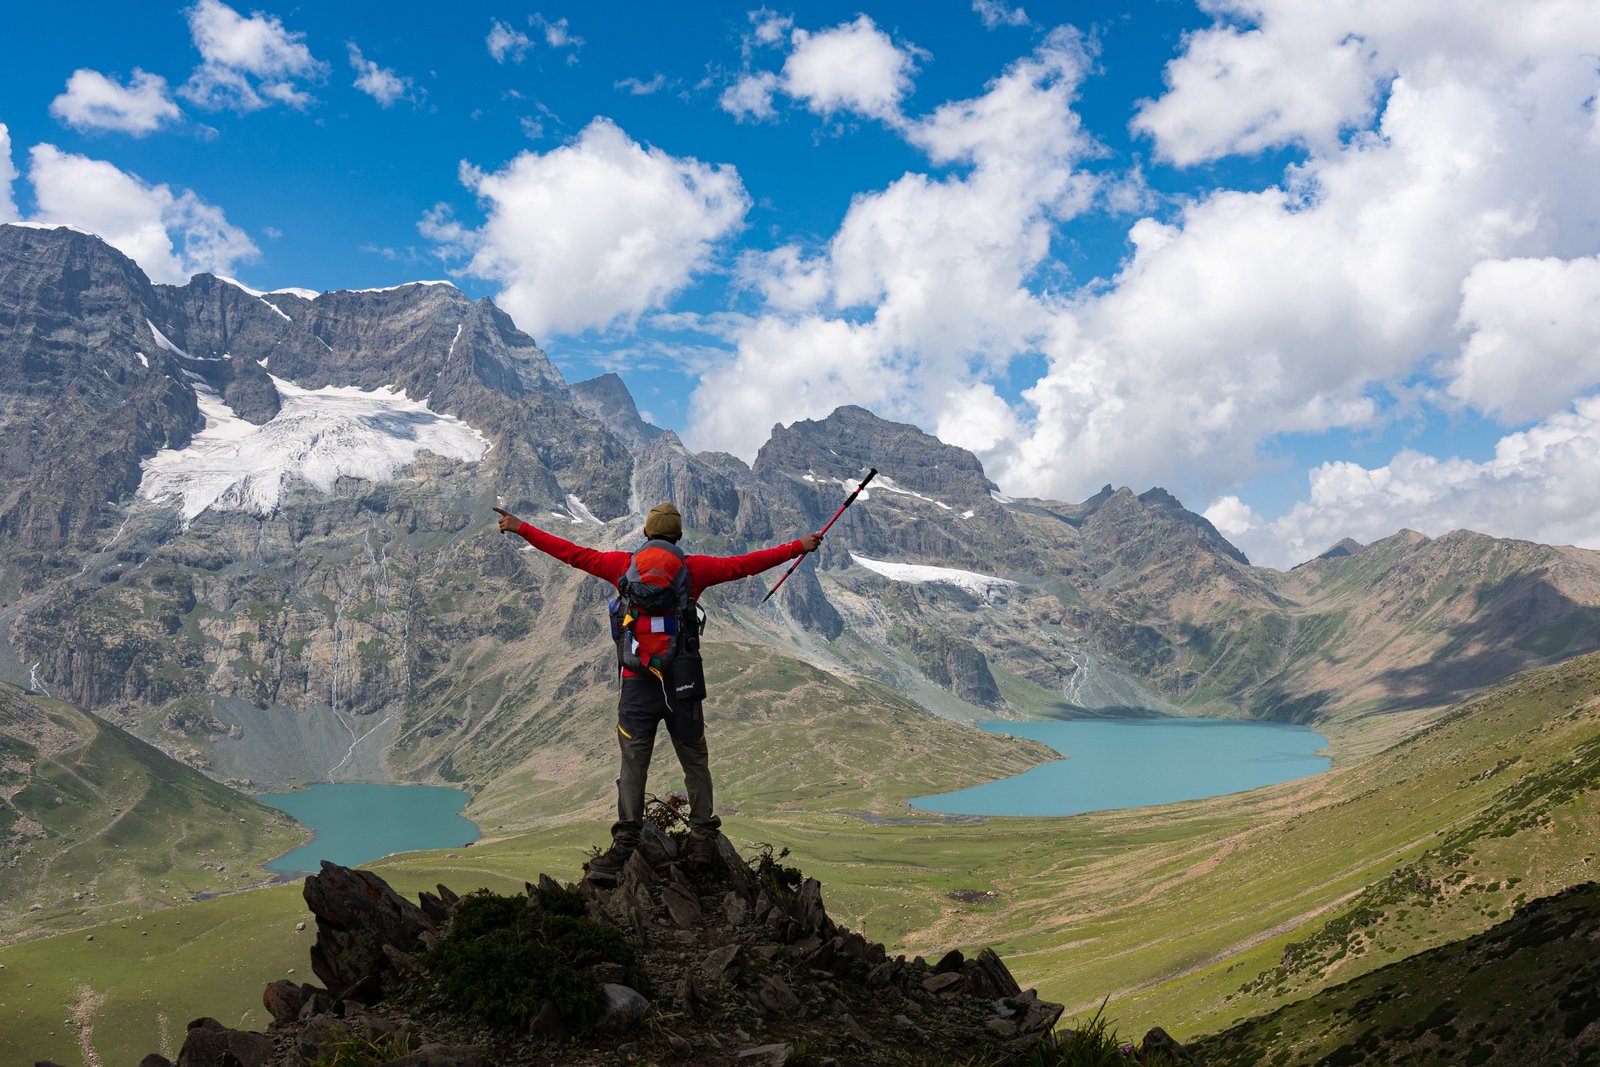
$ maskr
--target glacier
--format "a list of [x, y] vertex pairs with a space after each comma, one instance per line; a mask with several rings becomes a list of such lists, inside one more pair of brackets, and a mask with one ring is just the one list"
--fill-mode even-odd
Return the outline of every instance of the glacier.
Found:
[[239, 417], [214, 390], [200, 382], [193, 383], [205, 425], [184, 449], [163, 449], [143, 462], [138, 497], [153, 501], [179, 499], [185, 527], [206, 510], [250, 512], [262, 517], [272, 515], [289, 484], [303, 480], [323, 492], [331, 492], [339, 477], [391, 481], [423, 451], [464, 462], [476, 462], [488, 452], [489, 440], [462, 420], [435, 411], [395, 390], [332, 386], [310, 391], [281, 378], [270, 377], [282, 401], [277, 416], [259, 427]]
[[851, 559], [857, 564], [891, 580], [916, 584], [935, 582], [954, 585], [978, 596], [987, 596], [992, 590], [1018, 585], [1016, 581], [965, 570], [927, 565], [902, 564], [872, 559], [850, 552]]

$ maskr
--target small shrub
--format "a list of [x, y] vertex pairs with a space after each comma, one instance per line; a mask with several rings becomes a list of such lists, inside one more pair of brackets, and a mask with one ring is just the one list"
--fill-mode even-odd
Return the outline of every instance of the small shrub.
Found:
[[1021, 1067], [1168, 1067], [1175, 1067], [1176, 1061], [1164, 1053], [1155, 1053], [1147, 1058], [1140, 1056], [1135, 1045], [1123, 1041], [1104, 1015], [1104, 1000], [1093, 1018], [1075, 1030], [1064, 1029], [1050, 1035], [1019, 1061]]
[[311, 1067], [380, 1067], [413, 1051], [410, 1039], [391, 1035], [381, 1035], [372, 1039], [355, 1037], [340, 1041], [328, 1047], [311, 1063]]
[[768, 888], [773, 899], [783, 899], [793, 894], [800, 886], [804, 876], [801, 869], [781, 863], [790, 853], [786, 847], [775, 853], [771, 844], [764, 844], [752, 867], [758, 885]]
[[594, 1022], [602, 1007], [601, 984], [589, 967], [606, 961], [626, 966], [631, 985], [642, 985], [633, 950], [619, 930], [586, 918], [584, 901], [577, 893], [558, 887], [536, 889], [531, 897], [496, 895], [483, 890], [463, 898], [455, 910], [447, 937], [419, 959], [432, 978], [431, 997], [493, 1026], [524, 1031], [548, 998], [567, 1022], [581, 1026]]

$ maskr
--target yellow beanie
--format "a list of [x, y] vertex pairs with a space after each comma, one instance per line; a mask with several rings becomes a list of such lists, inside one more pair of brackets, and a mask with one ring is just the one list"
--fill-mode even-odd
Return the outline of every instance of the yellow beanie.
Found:
[[661, 503], [648, 513], [644, 529], [647, 537], [656, 538], [676, 539], [682, 537], [682, 525], [680, 513], [672, 503]]

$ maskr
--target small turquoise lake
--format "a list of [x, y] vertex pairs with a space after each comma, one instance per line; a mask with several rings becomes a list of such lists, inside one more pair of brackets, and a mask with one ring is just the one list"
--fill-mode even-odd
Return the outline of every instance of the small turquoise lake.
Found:
[[316, 834], [311, 841], [265, 864], [270, 871], [293, 874], [318, 871], [323, 858], [348, 867], [363, 864], [396, 852], [459, 847], [479, 838], [478, 826], [460, 814], [470, 798], [465, 792], [447, 787], [370, 784], [321, 784], [291, 793], [261, 795], [256, 798], [291, 815]]
[[1037, 722], [997, 722], [980, 724], [986, 731], [1037, 740], [1068, 757], [1010, 778], [954, 792], [914, 799], [912, 807], [947, 814], [1002, 816], [1065, 816], [1097, 811], [1149, 806], [1235, 793], [1314, 775], [1330, 768], [1332, 760], [1317, 753], [1327, 745], [1326, 739], [1306, 728], [1288, 724], [1188, 718], [1151, 718]]

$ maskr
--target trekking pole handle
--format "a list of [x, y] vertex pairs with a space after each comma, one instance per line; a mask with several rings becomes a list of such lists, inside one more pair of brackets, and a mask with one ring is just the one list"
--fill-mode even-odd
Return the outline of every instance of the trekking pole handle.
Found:
[[[870, 468], [868, 473], [857, 485], [833, 516], [819, 533], [819, 537], [825, 534], [843, 513], [854, 501], [861, 492], [878, 472], [876, 468]], [[797, 568], [806, 556], [802, 555], [795, 560], [781, 578], [764, 597], [762, 603], [771, 598]]]

